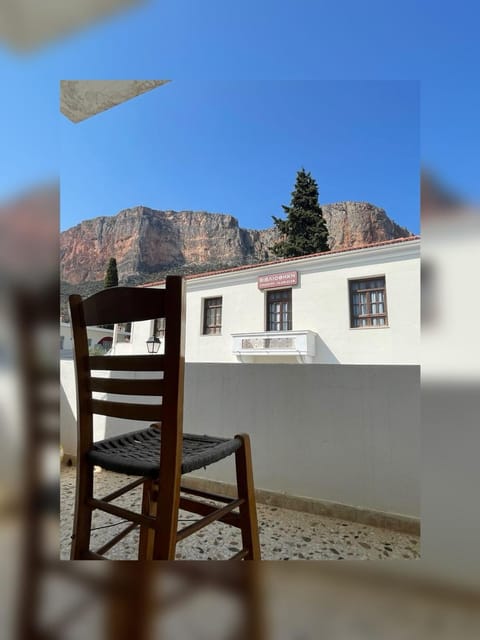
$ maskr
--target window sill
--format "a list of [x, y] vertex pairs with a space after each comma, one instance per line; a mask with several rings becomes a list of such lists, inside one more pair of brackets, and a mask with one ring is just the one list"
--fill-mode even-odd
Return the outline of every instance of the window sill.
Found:
[[375, 326], [353, 327], [348, 328], [353, 331], [364, 330], [387, 329], [391, 328], [390, 325], [379, 325]]

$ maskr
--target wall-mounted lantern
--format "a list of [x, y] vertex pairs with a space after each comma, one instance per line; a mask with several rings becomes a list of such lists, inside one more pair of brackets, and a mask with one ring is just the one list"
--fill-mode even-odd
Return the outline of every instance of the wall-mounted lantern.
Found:
[[148, 353], [153, 354], [157, 353], [160, 347], [161, 342], [159, 338], [154, 336], [151, 336], [146, 342]]

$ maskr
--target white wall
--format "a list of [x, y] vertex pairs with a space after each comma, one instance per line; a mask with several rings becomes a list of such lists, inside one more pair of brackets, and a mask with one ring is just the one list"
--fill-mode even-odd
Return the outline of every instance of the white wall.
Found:
[[77, 438], [76, 431], [76, 420], [77, 416], [76, 401], [76, 384], [74, 370], [74, 362], [70, 359], [60, 359], [60, 439], [65, 453], [75, 455], [76, 451], [76, 442]]
[[[419, 367], [304, 365], [223, 365], [189, 364], [186, 369], [185, 432], [230, 436], [245, 431], [251, 434], [256, 484], [259, 488], [418, 517], [420, 494], [420, 446]], [[223, 462], [208, 469], [207, 476], [218, 480], [233, 481], [232, 465]]]
[[[209, 364], [191, 363], [186, 366], [184, 432], [230, 437], [241, 432], [248, 432], [252, 438], [255, 478], [257, 488], [416, 517], [419, 513], [420, 465], [419, 368], [414, 366], [256, 365]], [[75, 453], [73, 362], [61, 362], [62, 394], [62, 443], [66, 453]], [[141, 426], [97, 416], [95, 438], [102, 438]], [[233, 482], [233, 459], [208, 467], [207, 478]]]

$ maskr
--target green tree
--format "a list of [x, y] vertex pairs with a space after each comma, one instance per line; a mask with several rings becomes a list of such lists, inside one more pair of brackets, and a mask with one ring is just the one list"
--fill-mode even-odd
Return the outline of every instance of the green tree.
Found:
[[282, 205], [287, 219], [283, 219], [272, 216], [276, 227], [281, 235], [281, 239], [272, 247], [272, 251], [279, 257], [295, 257], [329, 250], [328, 241], [328, 230], [318, 200], [319, 195], [317, 184], [312, 175], [303, 168], [297, 172], [295, 187], [292, 196], [290, 206]]
[[[118, 286], [118, 275], [116, 259], [112, 257], [109, 261], [107, 269], [105, 273], [104, 282], [104, 288], [114, 287]], [[100, 325], [104, 328], [114, 330], [114, 324], [107, 324], [105, 325]]]
[[104, 283], [104, 288], [114, 287], [118, 286], [118, 275], [116, 259], [111, 257], [105, 274]]

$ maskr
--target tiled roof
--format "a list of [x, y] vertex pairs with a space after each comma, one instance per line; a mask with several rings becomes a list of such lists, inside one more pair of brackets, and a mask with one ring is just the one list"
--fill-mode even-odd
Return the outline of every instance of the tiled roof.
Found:
[[[267, 266], [269, 267], [280, 264], [286, 264], [304, 259], [343, 253], [352, 252], [364, 249], [378, 247], [394, 245], [420, 239], [420, 235], [414, 235], [405, 237], [368, 244], [361, 245], [349, 248], [339, 249], [327, 251], [306, 255], [288, 258], [283, 258], [271, 261], [244, 265], [218, 270], [187, 275], [185, 277], [186, 281], [204, 277], [223, 274], [230, 273]], [[148, 283], [138, 286], [145, 287], [149, 287], [164, 284], [166, 280], [161, 280], [154, 282]]]

